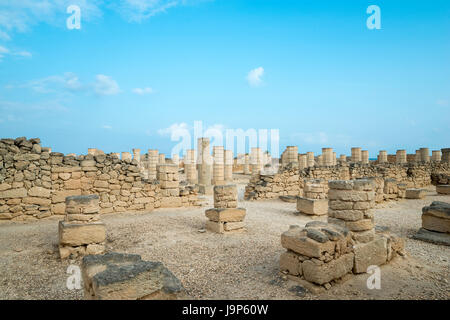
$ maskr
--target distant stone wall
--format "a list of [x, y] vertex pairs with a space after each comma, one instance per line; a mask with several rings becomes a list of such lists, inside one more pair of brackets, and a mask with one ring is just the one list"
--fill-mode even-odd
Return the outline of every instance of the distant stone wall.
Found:
[[[4, 220], [25, 221], [31, 221], [55, 215], [63, 215], [65, 211], [65, 200], [66, 196], [96, 194], [100, 197], [100, 213], [149, 210], [160, 207], [163, 199], [159, 181], [155, 180], [150, 181], [143, 178], [137, 160], [121, 160], [111, 154], [69, 156], [56, 152], [49, 152], [50, 148], [41, 148], [39, 139], [16, 138], [18, 139], [0, 139], [0, 219]], [[178, 187], [179, 204], [184, 206], [197, 205], [197, 193], [194, 187]]]
[[[440, 174], [440, 176], [450, 173], [450, 165], [445, 163], [430, 162], [428, 163], [419, 163], [397, 164], [390, 163], [378, 164], [347, 164], [332, 166], [316, 166], [298, 170], [290, 168], [281, 169], [279, 173], [272, 175], [254, 175], [246, 187], [245, 198], [249, 200], [268, 199], [274, 199], [280, 196], [291, 195], [295, 195], [302, 196], [305, 180], [315, 179], [324, 181], [337, 180], [346, 180], [364, 178], [374, 178], [393, 179], [399, 184], [403, 184], [409, 188], [418, 188], [430, 185], [432, 181], [431, 177]], [[298, 176], [298, 182], [293, 180]]]

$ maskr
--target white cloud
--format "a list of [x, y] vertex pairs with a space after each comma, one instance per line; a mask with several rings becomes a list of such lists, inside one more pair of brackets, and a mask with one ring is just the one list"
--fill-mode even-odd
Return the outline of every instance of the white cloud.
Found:
[[186, 123], [182, 122], [183, 123], [175, 123], [168, 127], [169, 128], [162, 129], [158, 129], [157, 132], [159, 135], [164, 136], [173, 136], [171, 135], [176, 134], [179, 132], [184, 132], [189, 131], [190, 128], [189, 127]]
[[39, 79], [33, 80], [21, 85], [9, 85], [6, 87], [10, 89], [17, 88], [29, 88], [36, 92], [41, 93], [48, 93], [61, 91], [62, 89], [66, 89], [70, 91], [74, 91], [82, 88], [82, 85], [79, 80], [77, 76], [73, 73], [68, 72], [63, 75], [55, 75]]
[[10, 40], [12, 34], [18, 32], [27, 32], [40, 23], [44, 23], [65, 28], [66, 24], [66, 20], [69, 16], [66, 11], [68, 5], [76, 5], [80, 7], [83, 21], [91, 21], [102, 17], [104, 9], [117, 11], [125, 20], [132, 22], [141, 22], [160, 13], [164, 13], [169, 9], [179, 6], [194, 5], [202, 2], [214, 0], [110, 0], [0, 0], [0, 39], [5, 40]]
[[117, 82], [110, 77], [105, 75], [100, 74], [96, 76], [96, 81], [94, 85], [94, 89], [97, 94], [100, 95], [114, 95], [119, 93], [120, 91], [119, 84], [118, 86]]
[[101, 16], [100, 6], [105, 2], [102, 0], [21, 0], [4, 0], [0, 2], [0, 37], [10, 39], [10, 35], [15, 32], [27, 32], [34, 26], [40, 23], [45, 23], [65, 27], [65, 21], [69, 15], [65, 11], [69, 5], [78, 5], [81, 9], [83, 20], [88, 21]]
[[112, 128], [112, 126], [108, 125], [102, 125], [103, 130], [104, 129], [111, 130]]
[[69, 72], [62, 75], [54, 75], [43, 78], [30, 81], [20, 85], [16, 85], [10, 84], [6, 86], [7, 89], [22, 88], [27, 88], [39, 93], [45, 94], [50, 93], [69, 93], [79, 91], [83, 91], [87, 93], [94, 93], [98, 95], [112, 95], [120, 93], [120, 89], [118, 84], [115, 80], [108, 76], [100, 74], [97, 75], [94, 83], [82, 83], [76, 74]]
[[32, 55], [30, 52], [26, 51], [14, 51], [16, 50], [11, 51], [11, 50], [3, 46], [0, 46], [0, 61], [6, 56], [8, 55], [13, 56], [25, 57], [29, 58], [33, 56]]
[[154, 93], [154, 91], [151, 87], [147, 87], [145, 88], [135, 88], [131, 91], [134, 93], [140, 95], [150, 94]]
[[449, 105], [449, 101], [444, 99], [438, 99], [436, 102], [437, 105], [444, 107]]
[[249, 71], [249, 72], [247, 76], [247, 80], [250, 86], [255, 87], [260, 86], [262, 83], [262, 79], [261, 79], [264, 74], [264, 69], [263, 67], [259, 67]]
[[7, 41], [11, 40], [10, 36], [5, 32], [0, 30], [0, 40]]
[[141, 22], [159, 13], [163, 13], [170, 8], [177, 6], [181, 4], [186, 1], [172, 0], [121, 0], [119, 4], [116, 6], [116, 10], [129, 22]]

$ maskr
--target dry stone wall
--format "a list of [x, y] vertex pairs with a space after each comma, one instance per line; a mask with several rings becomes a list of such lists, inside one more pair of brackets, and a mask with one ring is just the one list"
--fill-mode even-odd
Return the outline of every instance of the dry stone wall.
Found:
[[[416, 163], [399, 164], [391, 163], [372, 164], [350, 163], [352, 164], [343, 163], [333, 166], [317, 166], [305, 168], [299, 170], [288, 166], [282, 168], [278, 173], [271, 175], [254, 175], [246, 187], [245, 196], [246, 200], [273, 199], [287, 195], [300, 196], [304, 196], [305, 181], [313, 179], [324, 181], [337, 180], [347, 180], [365, 178], [371, 178], [376, 179], [376, 201], [379, 202], [387, 199], [404, 198], [407, 188], [419, 188], [430, 185], [434, 176], [433, 181], [439, 180], [446, 181], [446, 175], [450, 174], [450, 167], [448, 163], [438, 162], [420, 162]], [[385, 187], [386, 180], [388, 185], [396, 184], [394, 190]], [[383, 196], [383, 192], [389, 194], [386, 198]], [[299, 181], [294, 181], [297, 176]], [[384, 190], [391, 190], [387, 192]]]
[[[100, 153], [75, 156], [69, 156], [56, 152], [51, 152], [50, 148], [41, 147], [39, 139], [28, 139], [23, 137], [15, 139], [0, 139], [0, 220], [29, 221], [36, 220], [54, 215], [65, 215], [65, 198], [71, 196], [95, 194], [99, 196], [99, 210], [100, 214], [116, 212], [150, 210], [161, 207], [162, 194], [160, 181], [144, 179], [137, 160], [128, 158], [121, 160], [113, 154], [106, 154]], [[197, 205], [197, 189], [186, 186], [179, 186], [174, 192], [173, 196], [179, 198], [177, 202], [184, 206]]]

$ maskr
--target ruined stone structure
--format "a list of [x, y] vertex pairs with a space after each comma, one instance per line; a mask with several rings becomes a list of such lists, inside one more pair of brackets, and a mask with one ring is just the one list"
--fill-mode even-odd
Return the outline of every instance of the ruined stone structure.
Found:
[[185, 290], [180, 281], [160, 262], [143, 261], [139, 255], [133, 254], [124, 254], [112, 252], [103, 255], [87, 256], [83, 258], [81, 268], [84, 287], [84, 298], [88, 300], [169, 300], [184, 299], [188, 298]]
[[246, 213], [246, 209], [241, 208], [237, 208], [237, 190], [236, 185], [223, 185], [214, 187], [214, 208], [205, 211], [205, 215], [209, 219], [206, 223], [206, 229], [218, 233], [223, 233], [243, 231], [245, 226], [244, 221]]
[[[368, 165], [359, 163], [340, 163], [336, 166], [328, 167], [315, 166], [299, 170], [291, 168], [281, 168], [279, 172], [275, 174], [267, 174], [254, 176], [246, 187], [245, 198], [249, 200], [266, 199], [273, 199], [288, 195], [303, 196], [304, 179], [320, 179], [325, 181], [332, 180], [346, 180], [362, 178], [377, 178], [377, 183], [376, 192], [378, 201], [401, 198], [405, 198], [406, 188], [421, 188], [431, 184], [431, 176], [434, 174], [450, 173], [450, 165], [442, 162], [414, 163], [398, 164], [386, 162], [387, 163], [372, 163]], [[295, 175], [300, 179], [297, 182], [293, 181]]]
[[99, 206], [99, 197], [96, 195], [87, 195], [85, 196], [70, 196], [65, 199], [65, 216], [64, 220], [59, 222], [59, 251], [61, 259], [74, 258], [81, 256], [93, 254], [101, 254], [105, 252], [106, 230], [105, 225], [100, 221]]
[[351, 160], [353, 163], [357, 163], [361, 162], [362, 158], [361, 152], [361, 148], [359, 147], [355, 147], [351, 148]]
[[304, 228], [297, 226], [292, 226], [281, 235], [281, 245], [288, 250], [280, 255], [280, 271], [285, 274], [291, 279], [299, 282], [310, 288], [315, 287], [319, 290], [322, 286], [327, 289], [336, 282], [341, 280], [347, 274], [367, 272], [368, 267], [374, 265], [379, 266], [389, 261], [398, 254], [403, 255], [404, 245], [403, 240], [385, 231], [376, 234], [370, 210], [373, 205], [375, 183], [369, 179], [342, 181], [329, 181], [329, 213], [328, 223], [317, 221], [307, 223]]
[[[48, 148], [41, 148], [39, 139], [16, 138], [18, 139], [0, 139], [0, 219], [10, 219], [16, 221], [31, 221], [55, 215], [64, 215], [66, 210], [65, 199], [68, 196], [95, 194], [99, 196], [99, 210], [100, 214], [107, 213], [130, 211], [148, 211], [161, 207], [161, 201], [162, 195], [159, 181], [145, 179], [136, 159], [132, 159], [130, 153], [124, 153], [121, 159], [112, 154], [69, 156], [55, 152], [50, 153]], [[195, 199], [197, 192], [195, 188], [179, 187], [177, 190], [181, 203], [188, 205], [198, 205]]]
[[326, 215], [328, 211], [328, 207], [327, 192], [328, 189], [327, 182], [319, 179], [315, 179], [311, 180], [305, 179], [304, 184], [303, 193], [303, 197], [297, 197], [297, 212], [308, 215], [317, 216]]

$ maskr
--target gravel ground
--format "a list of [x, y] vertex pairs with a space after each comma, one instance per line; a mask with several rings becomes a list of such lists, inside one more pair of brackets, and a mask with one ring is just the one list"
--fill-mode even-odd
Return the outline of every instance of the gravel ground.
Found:
[[[249, 202], [241, 201], [239, 205], [247, 209], [247, 232], [223, 235], [203, 231], [205, 220], [204, 209], [213, 205], [211, 197], [205, 198], [205, 207], [195, 208], [160, 209], [147, 213], [128, 213], [103, 215], [103, 220], [106, 224], [108, 236], [107, 248], [111, 251], [141, 254], [143, 259], [161, 261], [180, 279], [191, 296], [196, 299], [450, 299], [449, 273], [450, 247], [439, 246], [408, 238], [421, 227], [421, 208], [435, 200], [450, 202], [450, 196], [438, 196], [432, 186], [425, 200], [404, 200], [387, 203], [375, 209], [376, 225], [389, 227], [392, 231], [406, 239], [407, 256], [395, 258], [390, 264], [381, 267], [381, 290], [369, 290], [366, 286], [367, 274], [358, 275], [318, 295], [314, 295], [297, 290], [298, 284], [280, 277], [278, 273], [278, 262], [280, 254], [284, 251], [280, 244], [280, 235], [292, 224], [305, 225], [311, 218], [295, 215], [295, 204], [277, 200]], [[65, 283], [68, 276], [66, 272], [69, 263], [80, 265], [80, 261], [59, 261], [57, 251], [57, 231], [58, 217], [27, 224], [8, 222], [0, 223], [0, 299], [80, 299], [84, 296], [82, 290], [68, 290]]]

